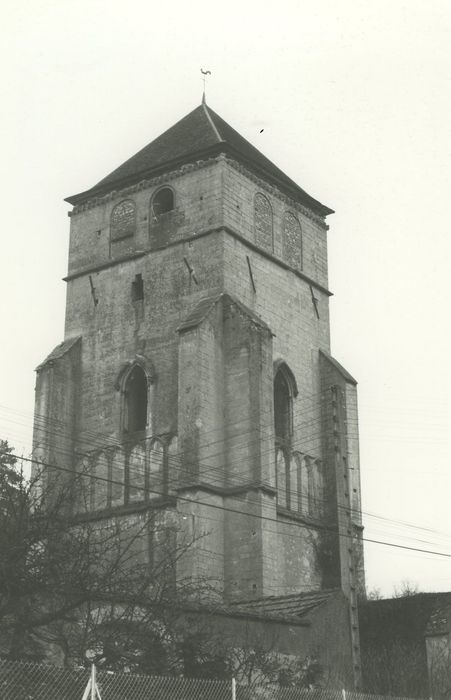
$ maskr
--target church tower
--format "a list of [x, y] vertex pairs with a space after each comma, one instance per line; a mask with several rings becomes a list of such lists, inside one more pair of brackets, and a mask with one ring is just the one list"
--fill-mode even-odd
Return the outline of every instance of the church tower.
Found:
[[149, 508], [161, 516], [178, 513], [191, 533], [202, 534], [201, 544], [192, 546], [181, 564], [188, 575], [211, 578], [225, 603], [285, 598], [340, 589], [347, 601], [355, 677], [359, 675], [356, 596], [363, 585], [356, 381], [330, 354], [326, 217], [333, 212], [302, 189], [203, 103], [89, 190], [67, 198], [72, 207], [64, 341], [38, 366], [34, 450], [35, 461], [62, 467], [66, 474], [86, 472], [87, 489], [75, 507], [97, 518], [132, 518]]

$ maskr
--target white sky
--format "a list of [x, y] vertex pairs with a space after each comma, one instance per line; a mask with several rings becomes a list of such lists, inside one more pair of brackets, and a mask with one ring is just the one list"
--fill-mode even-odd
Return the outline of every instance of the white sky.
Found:
[[[449, 285], [451, 254], [447, 206], [451, 190], [451, 6], [448, 0], [333, 0], [261, 2], [144, 2], [35, 0], [29, 3], [2, 1], [1, 83], [2, 195], [3, 206], [0, 288], [2, 331], [0, 374], [0, 433], [25, 454], [30, 450], [35, 367], [62, 338], [69, 222], [63, 197], [85, 190], [201, 102], [200, 67], [212, 70], [206, 98], [214, 109], [310, 193], [338, 212], [330, 217], [329, 247], [333, 353], [359, 381], [363, 510], [374, 515], [365, 517], [367, 537], [451, 554], [451, 449], [449, 396], [451, 387]], [[367, 583], [388, 593], [405, 578], [426, 590], [451, 590], [451, 559], [372, 544], [366, 544]]]

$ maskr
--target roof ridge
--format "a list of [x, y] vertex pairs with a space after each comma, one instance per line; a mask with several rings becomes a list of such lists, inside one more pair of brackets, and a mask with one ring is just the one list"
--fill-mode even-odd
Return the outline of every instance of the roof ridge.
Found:
[[218, 143], [221, 143], [225, 141], [225, 139], [221, 137], [220, 133], [209, 112], [209, 109], [206, 103], [202, 102], [202, 107], [205, 114], [209, 122], [209, 123], [213, 130], [218, 140]]

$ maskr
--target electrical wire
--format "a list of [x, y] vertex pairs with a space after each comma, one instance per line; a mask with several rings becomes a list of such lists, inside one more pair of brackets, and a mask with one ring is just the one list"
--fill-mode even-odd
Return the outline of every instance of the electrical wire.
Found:
[[[382, 519], [389, 522], [398, 522], [373, 513], [362, 511], [358, 511], [358, 515], [365, 515], [371, 517]], [[419, 528], [415, 525], [403, 522], [402, 525], [413, 527], [424, 530], [427, 530], [427, 528]], [[169, 460], [173, 462], [177, 461], [178, 457], [174, 455], [170, 455]], [[298, 493], [293, 490], [288, 492], [292, 495], [297, 497]], [[353, 512], [355, 509], [342, 506], [347, 511]], [[326, 501], [319, 499], [313, 499], [318, 503], [322, 500], [323, 503], [326, 503]], [[223, 469], [218, 468], [221, 475], [223, 475]], [[201, 476], [205, 476], [205, 472], [201, 472]], [[133, 473], [136, 475], [136, 468]], [[170, 465], [174, 468], [174, 464]], [[176, 476], [174, 480], [176, 480]]]
[[[230, 507], [193, 499], [177, 495], [177, 500], [187, 502], [191, 504], [202, 505], [209, 508], [223, 511], [246, 517], [263, 520], [280, 524], [280, 520], [269, 516], [258, 513], [247, 513], [242, 510], [238, 510]], [[447, 558], [451, 558], [451, 553], [435, 551], [366, 537], [360, 535], [357, 539], [361, 541], [384, 546]], [[341, 531], [337, 528], [333, 528], [329, 526], [322, 526], [320, 529], [334, 533], [340, 537], [354, 541], [356, 540], [355, 534], [349, 534]], [[60, 471], [73, 474], [73, 470], [45, 462], [40, 462], [43, 466]], [[126, 483], [99, 476], [94, 476], [95, 479], [111, 483], [125, 487]], [[135, 487], [136, 490], [152, 493], [159, 496], [168, 496], [165, 493], [144, 487]], [[293, 528], [306, 529], [311, 529], [311, 526], [296, 521], [292, 521]], [[29, 458], [23, 458], [12, 453], [12, 457], [36, 464], [36, 461]]]

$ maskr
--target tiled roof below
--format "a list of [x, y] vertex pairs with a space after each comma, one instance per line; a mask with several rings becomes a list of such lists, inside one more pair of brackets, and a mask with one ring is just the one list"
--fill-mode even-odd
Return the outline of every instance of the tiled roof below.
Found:
[[185, 319], [180, 325], [177, 330], [179, 331], [186, 330], [196, 327], [205, 319], [212, 308], [222, 296], [221, 294], [217, 294], [217, 295], [204, 298], [194, 307]]
[[357, 381], [352, 376], [337, 360], [327, 353], [320, 349], [320, 354], [337, 370], [348, 383], [355, 385], [357, 385]]
[[81, 340], [81, 336], [77, 336], [75, 337], [69, 338], [57, 345], [53, 350], [46, 358], [36, 369], [37, 372], [42, 369], [46, 365], [63, 357], [77, 342]]
[[241, 613], [246, 613], [263, 617], [279, 618], [296, 620], [301, 618], [315, 608], [325, 603], [338, 593], [338, 589], [298, 593], [284, 596], [274, 596], [246, 601], [239, 601], [229, 605], [231, 612], [235, 611]]
[[243, 313], [250, 318], [252, 322], [262, 328], [271, 332], [269, 327], [261, 318], [232, 295], [222, 292], [214, 296], [207, 297], [201, 300], [188, 315], [184, 321], [180, 325], [177, 330], [180, 331], [187, 330], [196, 327], [205, 319], [212, 308], [219, 300], [229, 301], [238, 308]]

